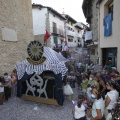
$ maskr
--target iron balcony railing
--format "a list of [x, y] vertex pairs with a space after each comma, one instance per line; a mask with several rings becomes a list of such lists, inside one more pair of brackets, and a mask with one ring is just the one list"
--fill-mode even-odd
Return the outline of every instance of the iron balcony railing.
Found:
[[54, 34], [60, 35], [61, 36], [65, 36], [65, 31], [64, 31], [61, 29], [55, 28], [57, 27], [52, 27], [51, 29], [51, 33]]

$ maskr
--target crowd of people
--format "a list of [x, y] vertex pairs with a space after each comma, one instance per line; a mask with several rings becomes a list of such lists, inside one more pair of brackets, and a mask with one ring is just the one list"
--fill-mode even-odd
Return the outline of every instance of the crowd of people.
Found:
[[[108, 61], [103, 68], [99, 71], [86, 71], [86, 70], [82, 65], [82, 63], [77, 63], [79, 64], [73, 65], [69, 64], [69, 65], [66, 64], [68, 68], [68, 75], [65, 76], [63, 80], [64, 84], [63, 91], [66, 96], [72, 96], [74, 93], [73, 89], [76, 88], [76, 84], [77, 82], [77, 87], [80, 94], [78, 97], [78, 100], [76, 101], [72, 100], [75, 98], [71, 97], [71, 98], [73, 106], [72, 109], [73, 116], [75, 120], [115, 120], [113, 117], [112, 113], [116, 108], [119, 100], [120, 92], [120, 75], [116, 68], [114, 67], [112, 67], [112, 62], [110, 61]], [[12, 95], [16, 96], [17, 90], [17, 73], [15, 69], [14, 68], [11, 75], [8, 75], [8, 73], [4, 73], [3, 77], [0, 77], [0, 105], [1, 105], [5, 102], [3, 101], [8, 101], [8, 100], [11, 96]], [[69, 68], [70, 66], [70, 70]]]
[[16, 96], [17, 90], [17, 76], [15, 68], [14, 70], [13, 70], [11, 75], [8, 75], [8, 73], [4, 73], [4, 75], [2, 76], [0, 76], [0, 105], [3, 105], [4, 102], [8, 101], [8, 100], [12, 95], [15, 96]]
[[[120, 75], [116, 68], [111, 66], [111, 61], [107, 61], [109, 62], [99, 71], [101, 72], [85, 72], [85, 71], [81, 73], [81, 70], [79, 66], [78, 66], [77, 70], [72, 71], [67, 75], [65, 80], [64, 81], [64, 87], [70, 85], [70, 87], [66, 87], [66, 89], [64, 89], [64, 93], [68, 93], [64, 95], [67, 95], [72, 96], [73, 93], [74, 95], [73, 90], [71, 93], [71, 89], [74, 89], [77, 82], [78, 86], [78, 91], [80, 88], [80, 94], [78, 98], [78, 101], [72, 101], [73, 105], [72, 112], [73, 112], [73, 116], [75, 119], [76, 120], [116, 120], [112, 118], [112, 113], [115, 109], [117, 106], [119, 100], [120, 90]], [[73, 97], [72, 99], [74, 99]], [[118, 117], [120, 117], [119, 115]], [[81, 96], [83, 97], [80, 97]]]

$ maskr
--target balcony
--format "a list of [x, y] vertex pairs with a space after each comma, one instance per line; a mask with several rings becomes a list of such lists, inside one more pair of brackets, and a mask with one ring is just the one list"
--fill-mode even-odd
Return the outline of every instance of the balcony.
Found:
[[71, 47], [76, 47], [77, 45], [77, 43], [72, 42], [68, 42], [68, 46]]
[[82, 34], [76, 34], [76, 37], [81, 38], [82, 38]]
[[72, 31], [67, 29], [66, 32], [67, 35], [75, 37], [76, 36], [75, 32]]
[[65, 35], [65, 32], [62, 30], [55, 27], [51, 27], [51, 33], [54, 34], [58, 35], [62, 37], [66, 36]]

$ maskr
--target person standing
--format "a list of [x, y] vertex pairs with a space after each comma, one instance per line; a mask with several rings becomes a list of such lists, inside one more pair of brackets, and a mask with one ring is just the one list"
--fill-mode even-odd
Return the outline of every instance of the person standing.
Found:
[[88, 86], [94, 86], [98, 88], [99, 88], [99, 84], [96, 80], [94, 75], [92, 74], [90, 74], [88, 82]]
[[78, 88], [79, 89], [81, 87], [82, 77], [81, 73], [77, 71], [76, 72], [75, 71], [77, 80]]
[[11, 97], [11, 77], [7, 74], [9, 73], [4, 73], [4, 77], [5, 83], [4, 87], [5, 91], [5, 100], [8, 101], [8, 98]]
[[111, 90], [106, 94], [105, 99], [106, 97], [105, 102], [105, 107], [107, 108], [107, 112], [111, 114], [109, 114], [110, 116], [107, 115], [106, 120], [110, 120], [108, 119], [112, 118], [111, 112], [113, 111], [111, 110], [114, 110], [116, 106], [119, 96], [119, 92], [118, 92], [120, 89], [119, 90], [120, 87], [118, 83], [117, 85], [117, 82], [110, 80], [109, 80], [106, 85], [108, 90]]
[[101, 96], [100, 92], [97, 88], [93, 88], [92, 91], [91, 98], [95, 100], [94, 101], [92, 107], [92, 120], [105, 120], [104, 113], [104, 109], [105, 107], [103, 98]]
[[81, 43], [79, 39], [78, 42], [78, 47], [81, 47]]
[[66, 58], [68, 58], [68, 53], [69, 55], [68, 51], [69, 53], [69, 47], [68, 49], [67, 41], [64, 42], [66, 43], [62, 45], [62, 55]]
[[17, 95], [17, 72], [15, 68], [12, 72], [11, 77], [12, 89], [12, 95], [15, 96]]
[[86, 92], [88, 84], [88, 80], [85, 74], [84, 74], [82, 78], [82, 84], [81, 82], [82, 89], [85, 93]]
[[112, 61], [110, 60], [109, 59], [107, 69], [110, 73], [112, 69]]
[[97, 72], [96, 76], [98, 84], [99, 82], [99, 87], [101, 94], [103, 98], [104, 100], [105, 98], [105, 93], [106, 87], [105, 83], [102, 78], [99, 72], [98, 74]]
[[72, 110], [75, 120], [86, 120], [85, 112], [86, 108], [83, 104], [83, 100], [79, 100], [77, 103], [77, 105], [75, 105], [75, 106]]
[[4, 104], [3, 103], [4, 95], [4, 85], [3, 80], [0, 76], [0, 105]]

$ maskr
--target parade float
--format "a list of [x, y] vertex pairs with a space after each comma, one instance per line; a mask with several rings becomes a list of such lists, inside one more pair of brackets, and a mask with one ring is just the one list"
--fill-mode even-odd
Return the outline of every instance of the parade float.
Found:
[[33, 101], [38, 102], [49, 104], [58, 105], [63, 105], [64, 98], [63, 93], [62, 84], [62, 80], [65, 75], [67, 71], [67, 69], [64, 62], [66, 59], [61, 55], [50, 48], [42, 45], [39, 41], [32, 41], [28, 46], [27, 50], [29, 57], [20, 63], [16, 65], [17, 74], [18, 78], [17, 91], [17, 96], [25, 100], [29, 100]]

